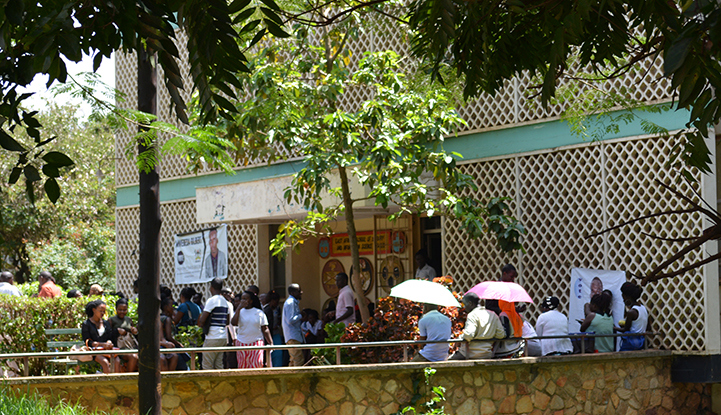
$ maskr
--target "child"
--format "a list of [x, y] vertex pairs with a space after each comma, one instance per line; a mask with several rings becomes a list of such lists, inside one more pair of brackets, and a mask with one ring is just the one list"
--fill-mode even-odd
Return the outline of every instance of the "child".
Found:
[[[622, 296], [624, 303], [628, 308], [625, 316], [625, 320], [619, 321], [619, 327], [615, 328], [618, 332], [642, 333], [646, 331], [649, 316], [646, 308], [638, 302], [643, 289], [639, 286], [630, 282], [625, 282], [621, 288]], [[641, 350], [644, 346], [645, 340], [644, 336], [629, 336], [622, 337], [619, 351]]]
[[301, 329], [305, 337], [305, 342], [310, 344], [322, 342], [322, 322], [319, 318], [319, 313], [313, 309], [307, 308], [302, 311], [303, 318], [302, 319]]

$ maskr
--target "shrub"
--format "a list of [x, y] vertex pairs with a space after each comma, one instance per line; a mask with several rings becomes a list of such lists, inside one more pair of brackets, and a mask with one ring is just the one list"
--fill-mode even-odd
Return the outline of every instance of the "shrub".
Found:
[[[417, 324], [422, 314], [422, 306], [418, 303], [386, 297], [379, 299], [374, 314], [366, 325], [355, 324], [346, 328], [346, 333], [342, 338], [342, 342], [367, 342], [413, 340], [419, 340]], [[403, 360], [403, 347], [387, 347], [359, 348], [347, 349], [352, 362], [360, 364], [373, 363], [399, 362]], [[463, 330], [466, 314], [462, 308], [448, 307], [441, 307], [439, 311], [448, 316], [452, 323], [452, 337], [457, 338]], [[450, 288], [453, 281], [450, 276], [434, 278], [434, 281]], [[420, 348], [412, 346], [409, 350], [409, 357]], [[455, 296], [460, 299], [460, 295], [454, 292]], [[454, 344], [453, 350], [457, 349], [457, 345]]]

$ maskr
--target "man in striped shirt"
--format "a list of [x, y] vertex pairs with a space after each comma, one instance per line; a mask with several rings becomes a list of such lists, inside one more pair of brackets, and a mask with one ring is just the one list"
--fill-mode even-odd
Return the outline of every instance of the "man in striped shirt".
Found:
[[[222, 347], [227, 345], [226, 331], [225, 328], [229, 321], [230, 306], [222, 294], [223, 284], [223, 279], [219, 278], [214, 278], [210, 284], [210, 291], [212, 296], [205, 305], [203, 312], [197, 322], [198, 326], [203, 327], [209, 322], [209, 329], [202, 347]], [[223, 352], [210, 352], [203, 353], [202, 366], [203, 370], [223, 369]]]

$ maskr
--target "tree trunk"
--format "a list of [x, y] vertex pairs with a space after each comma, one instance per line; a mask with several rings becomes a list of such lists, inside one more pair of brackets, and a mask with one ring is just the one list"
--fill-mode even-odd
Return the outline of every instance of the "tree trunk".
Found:
[[351, 288], [353, 291], [359, 308], [363, 324], [368, 322], [370, 315], [367, 305], [367, 301], [363, 290], [360, 275], [361, 271], [360, 262], [359, 250], [357, 238], [357, 232], [355, 227], [353, 207], [352, 206], [353, 202], [351, 198], [346, 168], [339, 166], [339, 170], [343, 202], [345, 209], [345, 215], [351, 251], [353, 270], [354, 271], [350, 277], [352, 280]]
[[[156, 165], [151, 172], [140, 171], [139, 180], [140, 225], [139, 230], [139, 250], [138, 317], [139, 368], [138, 383], [139, 409], [140, 414], [161, 415], [161, 387], [159, 343], [160, 323], [159, 307], [160, 303], [159, 280], [160, 252], [160, 230], [161, 224], [159, 194], [159, 176]], [[141, 47], [138, 52], [138, 110], [152, 114], [156, 114], [156, 73], [145, 50]], [[156, 151], [155, 147], [146, 147], [139, 144], [139, 152]]]

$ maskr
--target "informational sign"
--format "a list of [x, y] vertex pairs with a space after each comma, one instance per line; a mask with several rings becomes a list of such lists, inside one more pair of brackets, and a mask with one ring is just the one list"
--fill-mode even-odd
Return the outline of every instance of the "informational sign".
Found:
[[619, 271], [597, 270], [591, 269], [573, 268], [571, 271], [571, 288], [569, 308], [569, 333], [580, 332], [580, 323], [576, 320], [582, 320], [585, 318], [584, 311], [584, 305], [590, 302], [591, 297], [596, 294], [600, 294], [603, 290], [609, 290], [612, 294], [612, 302], [611, 309], [614, 325], [618, 326], [618, 321], [623, 319], [624, 315], [624, 306], [620, 290], [622, 285], [626, 280], [625, 271]]
[[218, 227], [196, 232], [176, 235], [174, 242], [175, 284], [186, 284], [207, 282], [216, 277], [227, 278], [228, 260], [227, 225], [222, 225]]
[[[351, 256], [349, 237], [347, 233], [335, 234], [330, 237], [331, 245], [330, 256]], [[362, 232], [358, 232], [357, 236], [360, 255], [372, 255], [374, 246], [373, 241], [373, 231], [366, 231]], [[391, 232], [388, 230], [376, 231], [376, 253], [381, 254], [385, 254], [390, 253], [390, 236]]]

